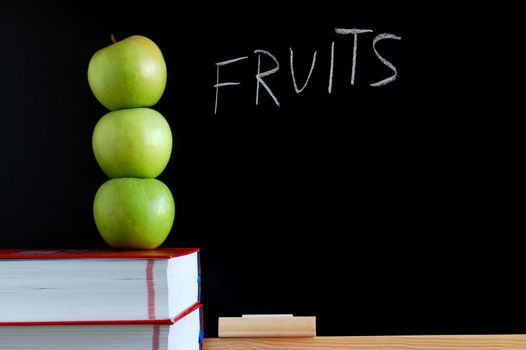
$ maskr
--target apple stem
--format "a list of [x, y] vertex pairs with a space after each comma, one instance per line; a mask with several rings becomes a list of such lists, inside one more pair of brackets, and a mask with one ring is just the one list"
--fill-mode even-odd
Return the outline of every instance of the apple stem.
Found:
[[115, 37], [114, 34], [111, 34], [111, 39], [114, 45], [117, 41]]

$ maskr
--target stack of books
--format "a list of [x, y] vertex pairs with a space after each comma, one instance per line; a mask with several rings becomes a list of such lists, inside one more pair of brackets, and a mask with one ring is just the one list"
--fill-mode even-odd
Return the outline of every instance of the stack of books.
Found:
[[137, 251], [93, 250], [0, 250], [0, 349], [54, 349], [145, 350], [196, 350], [202, 348], [203, 336], [202, 307], [200, 303], [200, 269], [199, 248], [170, 248]]

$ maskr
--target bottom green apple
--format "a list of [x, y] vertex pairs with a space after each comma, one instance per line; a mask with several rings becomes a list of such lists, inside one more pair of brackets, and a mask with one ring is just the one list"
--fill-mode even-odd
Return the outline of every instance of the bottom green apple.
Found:
[[98, 190], [94, 198], [93, 212], [96, 226], [103, 239], [113, 248], [140, 249], [151, 249], [156, 248], [162, 244], [170, 233], [175, 218], [175, 205], [173, 197], [168, 187], [162, 182], [156, 179], [148, 178], [116, 178], [106, 181]]

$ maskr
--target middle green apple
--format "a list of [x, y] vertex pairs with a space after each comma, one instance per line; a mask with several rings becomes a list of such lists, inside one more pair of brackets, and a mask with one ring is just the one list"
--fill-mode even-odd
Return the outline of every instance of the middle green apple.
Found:
[[97, 123], [94, 130], [92, 140], [93, 151], [96, 159], [103, 172], [111, 178], [129, 177], [148, 178], [154, 178], [160, 175], [165, 168], [171, 156], [172, 144], [172, 135], [170, 127], [165, 118], [157, 111], [147, 108], [129, 108], [110, 112], [104, 115]]

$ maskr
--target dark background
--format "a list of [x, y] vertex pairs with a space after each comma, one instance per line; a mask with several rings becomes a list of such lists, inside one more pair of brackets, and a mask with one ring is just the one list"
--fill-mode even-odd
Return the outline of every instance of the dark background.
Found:
[[[95, 229], [91, 211], [94, 194], [106, 178], [97, 165], [91, 149], [91, 135], [96, 122], [106, 112], [90, 92], [86, 75], [89, 59], [95, 51], [110, 44], [110, 33], [121, 39], [137, 33], [153, 39], [163, 51], [168, 67], [167, 89], [155, 108], [169, 120], [175, 140], [171, 161], [159, 178], [168, 185], [176, 198], [177, 213], [173, 231], [163, 246], [199, 246], [202, 250], [203, 296], [206, 336], [217, 336], [217, 317], [254, 313], [293, 313], [299, 315], [316, 315], [319, 335], [485, 333], [522, 333], [526, 330], [523, 245], [519, 239], [524, 230], [515, 202], [524, 202], [514, 182], [520, 159], [518, 128], [506, 118], [512, 113], [494, 91], [504, 88], [495, 81], [502, 67], [488, 57], [495, 52], [493, 32], [466, 21], [466, 17], [451, 6], [346, 3], [327, 1], [309, 7], [268, 2], [245, 6], [198, 3], [184, 7], [151, 1], [143, 4], [86, 2], [82, 4], [3, 2], [0, 8], [0, 248], [93, 248], [106, 246]], [[261, 86], [259, 105], [255, 105], [257, 49], [269, 50], [280, 61], [280, 70], [266, 80], [282, 105], [278, 108]], [[372, 49], [373, 36], [385, 32], [403, 37], [401, 41], [387, 40], [377, 44], [381, 54], [398, 68], [399, 78], [387, 87], [369, 87], [392, 73], [377, 60]], [[366, 28], [375, 32], [359, 36], [355, 86], [350, 84], [353, 37], [334, 34], [334, 28]], [[216, 63], [241, 56], [249, 58], [221, 70], [221, 81], [240, 81], [242, 85], [220, 89], [218, 113], [214, 115]], [[303, 84], [315, 49], [319, 55], [309, 85], [299, 96], [294, 92], [289, 67], [289, 47], [293, 47], [298, 84]], [[335, 61], [332, 94], [327, 93], [331, 41], [335, 41]], [[261, 71], [273, 68], [273, 63], [263, 55]]]

